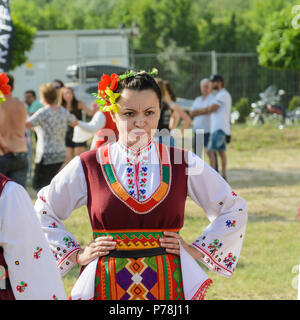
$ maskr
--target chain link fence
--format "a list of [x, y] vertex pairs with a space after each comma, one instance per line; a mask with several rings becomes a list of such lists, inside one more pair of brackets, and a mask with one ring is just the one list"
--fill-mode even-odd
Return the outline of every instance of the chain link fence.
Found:
[[259, 66], [258, 61], [258, 57], [256, 53], [226, 53], [204, 52], [195, 52], [191, 53], [157, 54], [135, 54], [134, 58], [135, 68], [138, 69], [150, 70], [154, 67], [158, 68], [160, 77], [167, 80], [171, 83], [179, 97], [188, 99], [192, 99], [200, 95], [199, 88], [200, 79], [207, 78], [213, 73], [217, 73], [223, 76], [226, 88], [231, 93], [234, 104], [243, 97], [249, 98], [249, 103], [259, 100], [259, 93], [264, 91], [269, 85], [274, 84], [280, 89], [285, 90], [285, 94], [282, 98], [282, 104], [286, 107], [293, 96], [300, 95], [299, 82], [300, 76], [300, 72], [285, 70], [272, 70]]

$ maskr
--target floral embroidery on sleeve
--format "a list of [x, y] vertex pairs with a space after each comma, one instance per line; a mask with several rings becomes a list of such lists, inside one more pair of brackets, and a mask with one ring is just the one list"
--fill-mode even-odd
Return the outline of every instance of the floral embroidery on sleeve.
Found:
[[232, 220], [228, 220], [226, 221], [226, 225], [229, 229], [231, 227], [235, 227], [236, 225], [236, 220], [230, 221]]
[[225, 259], [223, 261], [227, 267], [227, 268], [232, 269], [233, 265], [234, 264], [236, 260], [236, 256], [233, 256], [232, 252], [231, 254], [230, 252], [226, 258], [225, 256]]
[[212, 255], [214, 255], [218, 250], [219, 249], [221, 248], [223, 244], [217, 239], [216, 238], [213, 242], [208, 245], [209, 250]]
[[38, 246], [34, 252], [34, 257], [35, 259], [39, 259], [42, 251], [43, 249], [39, 247]]
[[77, 247], [76, 243], [69, 237], [64, 237], [63, 240], [65, 242], [65, 246], [68, 248], [73, 247]]
[[47, 227], [51, 228], [58, 228], [57, 224], [54, 222], [49, 226]]
[[16, 288], [18, 292], [23, 293], [24, 292], [26, 287], [28, 286], [27, 283], [26, 284], [23, 280], [22, 282], [21, 280], [20, 285], [19, 284]]

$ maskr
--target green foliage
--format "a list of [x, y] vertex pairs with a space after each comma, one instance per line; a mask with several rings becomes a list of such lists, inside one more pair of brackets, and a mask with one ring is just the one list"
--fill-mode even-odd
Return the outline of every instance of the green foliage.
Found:
[[300, 107], [300, 96], [295, 96], [290, 100], [288, 110], [292, 111], [293, 110], [294, 110], [299, 107]]
[[240, 116], [238, 120], [239, 123], [245, 123], [247, 118], [249, 115], [251, 111], [251, 107], [249, 103], [248, 98], [244, 97], [237, 102], [233, 108], [235, 110], [239, 112]]
[[26, 52], [29, 52], [33, 44], [34, 37], [35, 33], [35, 29], [26, 25], [25, 25], [21, 22], [19, 20], [16, 16], [12, 15], [12, 18], [14, 26], [14, 31], [12, 41], [12, 65], [11, 69], [14, 70], [16, 67], [21, 65], [26, 62], [27, 58], [26, 56]]
[[292, 14], [291, 8], [290, 6], [278, 12], [275, 12], [271, 17], [257, 49], [259, 54], [259, 62], [261, 66], [277, 69], [281, 69], [300, 70], [300, 29], [294, 29], [291, 23], [294, 18]]
[[[134, 21], [139, 25], [140, 33], [134, 41], [136, 53], [152, 53], [161, 52], [174, 47], [190, 51], [209, 51], [213, 49], [220, 52], [243, 52], [254, 51], [259, 37], [248, 22], [243, 16], [250, 7], [251, 0], [244, 1], [240, 0], [226, 0], [225, 5], [223, 0], [213, 0], [209, 2], [202, 0], [100, 0], [74, 0], [67, 2], [60, 0], [11, 0], [11, 11], [26, 25], [32, 26], [39, 30], [84, 29], [118, 28], [120, 24], [124, 24], [129, 29]], [[63, 14], [67, 10], [68, 14]]]

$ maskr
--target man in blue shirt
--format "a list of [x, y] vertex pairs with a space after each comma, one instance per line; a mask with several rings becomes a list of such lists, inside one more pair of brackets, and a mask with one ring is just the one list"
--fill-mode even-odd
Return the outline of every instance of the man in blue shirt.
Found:
[[43, 107], [43, 106], [38, 100], [37, 102], [35, 91], [31, 90], [29, 90], [25, 92], [25, 100], [24, 100], [26, 104], [27, 108], [27, 113], [28, 111], [29, 116], [33, 115], [36, 111]]

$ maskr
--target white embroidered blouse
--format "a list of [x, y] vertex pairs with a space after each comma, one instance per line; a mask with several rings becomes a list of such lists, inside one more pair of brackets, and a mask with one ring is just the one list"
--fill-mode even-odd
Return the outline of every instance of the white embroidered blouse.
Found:
[[[7, 182], [0, 198], [0, 245], [3, 249], [4, 256], [8, 269], [9, 279], [14, 295], [17, 300], [47, 300], [66, 299], [63, 284], [47, 241], [42, 231], [33, 207], [32, 202], [27, 193], [21, 186], [13, 182]], [[2, 273], [5, 266], [0, 266]], [[0, 283], [5, 280], [0, 277]]]

